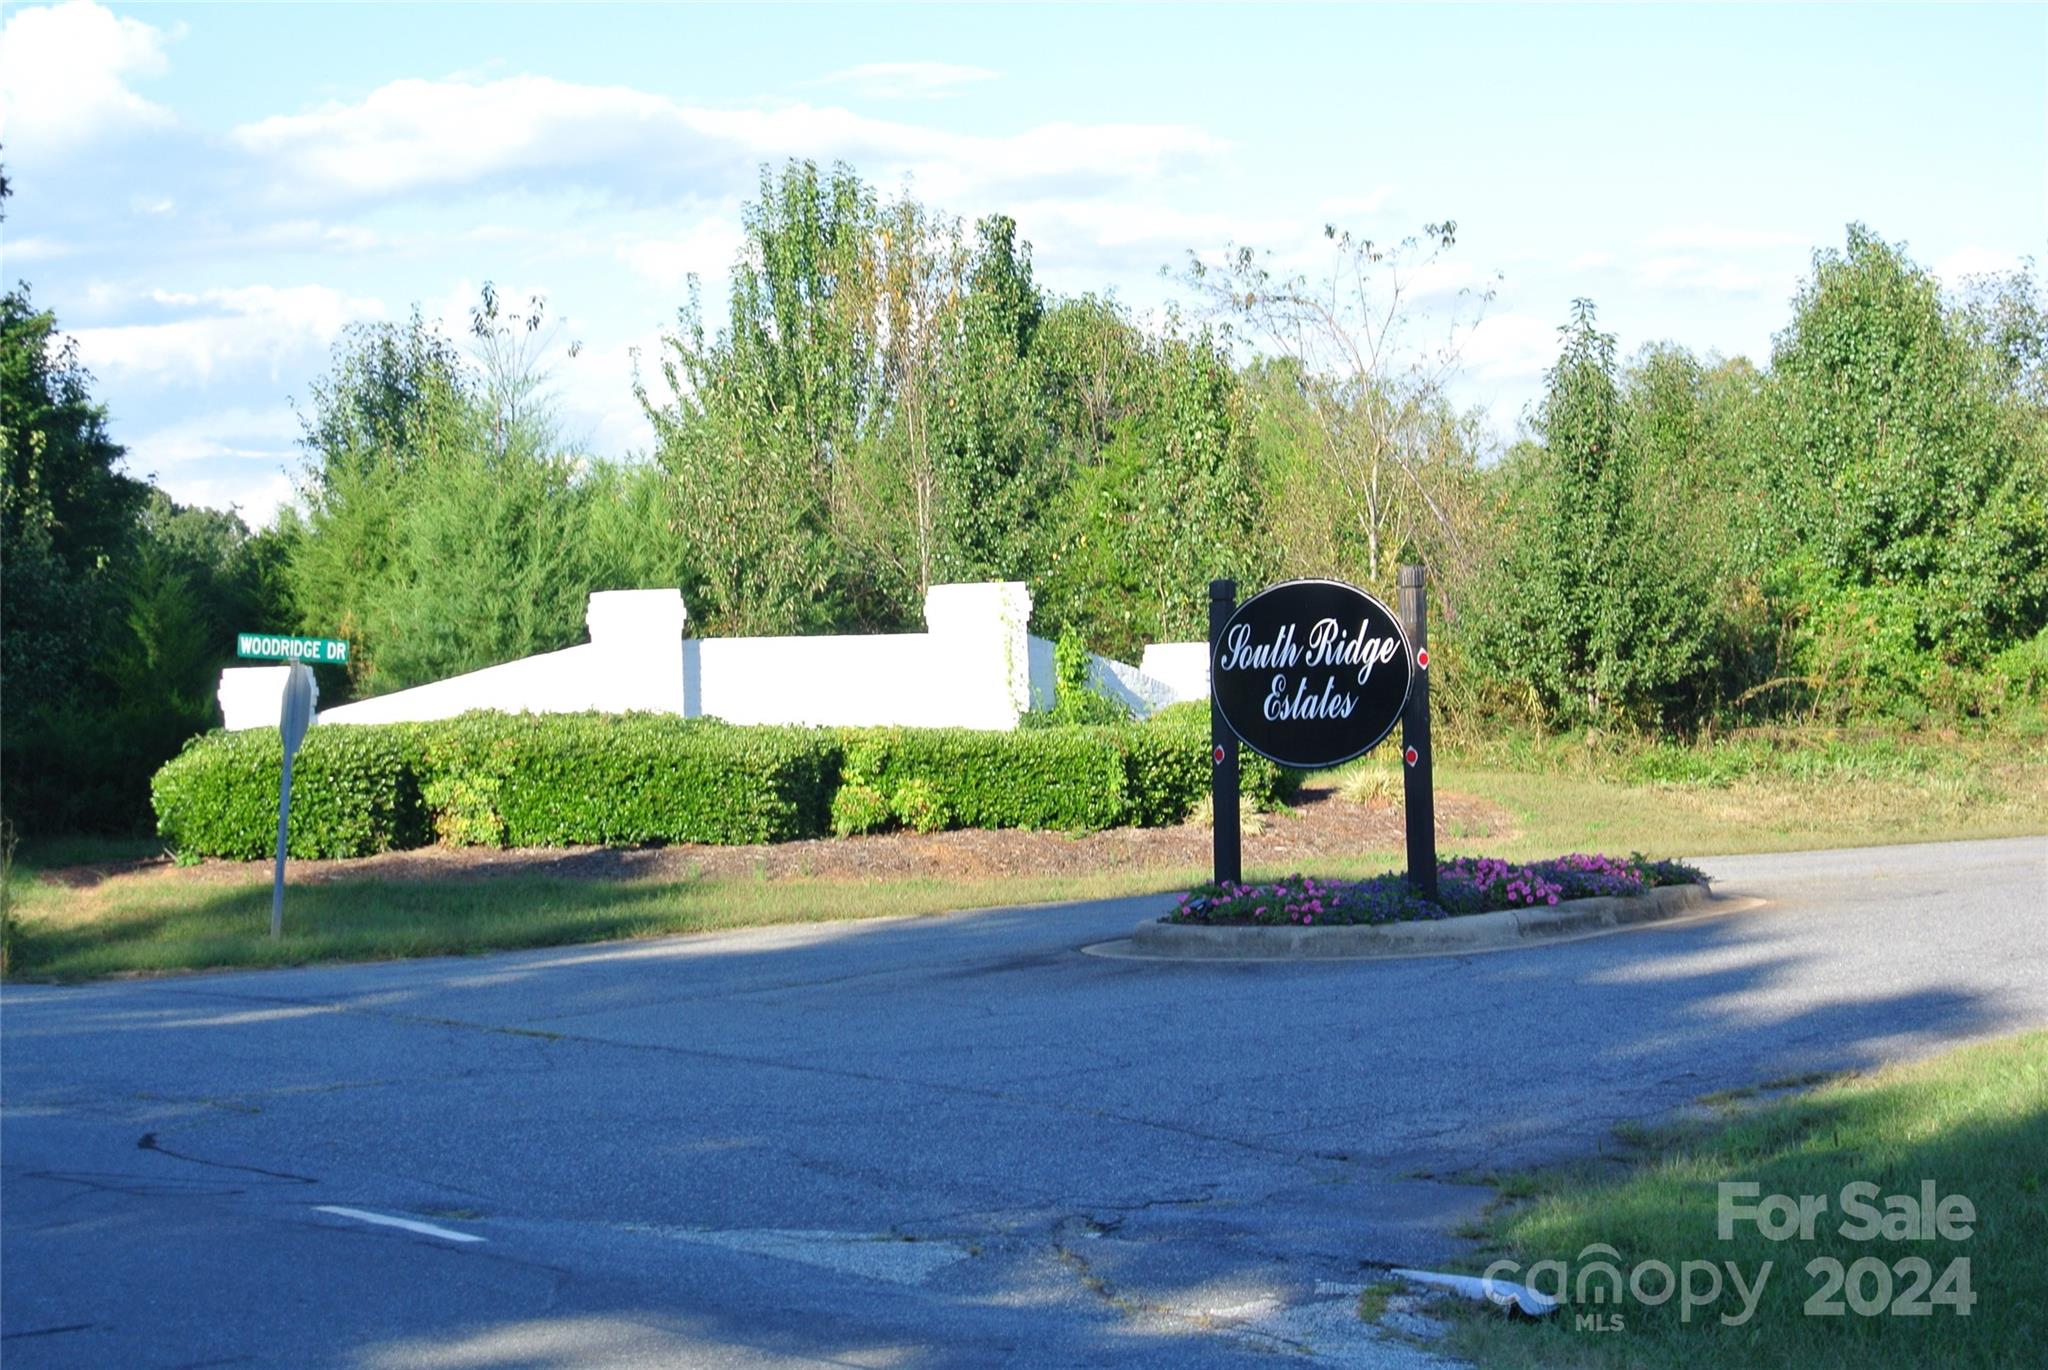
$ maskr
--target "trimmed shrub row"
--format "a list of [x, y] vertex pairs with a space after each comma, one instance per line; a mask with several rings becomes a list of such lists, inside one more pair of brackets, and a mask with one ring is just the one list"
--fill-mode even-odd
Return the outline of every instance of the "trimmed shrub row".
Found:
[[823, 832], [840, 767], [840, 743], [826, 730], [785, 727], [741, 727], [658, 714], [510, 715], [479, 712], [441, 723], [409, 725], [434, 835], [453, 845], [625, 845], [655, 842], [734, 844], [782, 841]]
[[[658, 714], [510, 715], [483, 712], [426, 724], [327, 725], [311, 730], [297, 758], [288, 851], [301, 859], [358, 856], [441, 841], [451, 845], [619, 845], [661, 842], [742, 844], [892, 828], [1017, 827], [1086, 830], [1180, 822], [1208, 792], [1210, 769], [1206, 706], [1181, 706], [1145, 723], [993, 733], [954, 729], [823, 729], [737, 726]], [[151, 788], [160, 833], [180, 855], [256, 859], [273, 851], [281, 752], [275, 732], [256, 730], [196, 737], [156, 774]], [[1242, 781], [1246, 797], [1266, 808], [1289, 791], [1294, 777], [1248, 757]]]
[[921, 832], [953, 828], [1051, 828], [1085, 831], [1120, 825], [1127, 821], [1124, 766], [1114, 741], [1119, 729], [1108, 727], [1066, 727], [1000, 733], [960, 729], [883, 729], [846, 731], [842, 776], [832, 809], [833, 829], [841, 834], [879, 830], [897, 823]]
[[[398, 728], [337, 725], [310, 730], [296, 757], [288, 852], [298, 858], [340, 858], [420, 845], [430, 840], [411, 740]], [[282, 755], [280, 736], [272, 729], [230, 732], [216, 731], [193, 739], [152, 777], [151, 794], [160, 833], [178, 853], [254, 860], [274, 852]]]

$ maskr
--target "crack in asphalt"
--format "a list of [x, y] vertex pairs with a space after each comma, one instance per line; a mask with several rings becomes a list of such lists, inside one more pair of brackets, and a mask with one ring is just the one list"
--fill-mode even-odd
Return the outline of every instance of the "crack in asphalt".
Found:
[[157, 1134], [152, 1131], [143, 1134], [136, 1144], [138, 1150], [150, 1151], [190, 1163], [213, 1168], [248, 1173], [299, 1184], [314, 1185], [320, 1183], [316, 1178], [258, 1167], [210, 1160], [165, 1148], [158, 1143]]
[[1090, 1295], [1128, 1321], [1147, 1315], [1198, 1332], [1226, 1337], [1259, 1347], [1313, 1357], [1314, 1349], [1310, 1344], [1262, 1329], [1243, 1326], [1209, 1311], [1196, 1311], [1142, 1299], [1122, 1291], [1095, 1272], [1089, 1259], [1057, 1240], [1050, 1247], [1056, 1259]]
[[[201, 1187], [194, 1181], [154, 1181], [138, 1176], [116, 1172], [79, 1172], [37, 1170], [20, 1172], [21, 1179], [40, 1180], [75, 1186], [82, 1192], [112, 1193], [136, 1198], [198, 1197], [231, 1197], [246, 1193], [244, 1189], [215, 1186]], [[80, 1195], [74, 1194], [50, 1206], [59, 1206]], [[68, 1221], [55, 1226], [71, 1226]]]
[[92, 1329], [97, 1323], [78, 1323], [38, 1329], [0, 1334], [0, 1341], [10, 1341], [61, 1334]]

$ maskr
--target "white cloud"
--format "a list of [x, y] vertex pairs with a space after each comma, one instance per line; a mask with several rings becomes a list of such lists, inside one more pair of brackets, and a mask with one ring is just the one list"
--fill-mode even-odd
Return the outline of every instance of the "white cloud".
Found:
[[389, 246], [385, 238], [374, 231], [356, 224], [330, 224], [312, 219], [290, 219], [276, 222], [253, 229], [247, 236], [244, 245], [249, 250], [314, 251], [322, 253], [360, 254]]
[[210, 474], [187, 467], [161, 475], [157, 483], [174, 500], [182, 505], [237, 509], [246, 523], [258, 528], [274, 524], [279, 510], [294, 501], [296, 491], [291, 477], [281, 469], [234, 471]]
[[1468, 292], [1474, 295], [1481, 295], [1497, 286], [1499, 279], [1498, 273], [1483, 271], [1466, 261], [1438, 257], [1402, 271], [1401, 288], [1406, 299], [1416, 302], [1438, 300]]
[[4, 254], [9, 266], [30, 262], [53, 260], [71, 255], [75, 248], [71, 245], [51, 238], [33, 237], [11, 238], [5, 242]]
[[95, 371], [146, 377], [163, 382], [205, 383], [221, 372], [263, 366], [274, 381], [283, 374], [285, 359], [310, 348], [324, 347], [350, 322], [381, 317], [385, 308], [375, 298], [351, 296], [325, 286], [276, 287], [261, 285], [187, 293], [154, 290], [146, 298], [161, 309], [190, 315], [161, 322], [127, 323], [76, 329], [80, 357]]
[[[1209, 211], [1189, 211], [1158, 203], [1107, 198], [1030, 200], [1014, 207], [1021, 236], [1032, 244], [1037, 262], [1062, 269], [1096, 272], [1182, 266], [1191, 250], [1211, 256], [1230, 242], [1290, 253], [1321, 241], [1320, 226], [1311, 227], [1300, 221]], [[1099, 289], [1102, 282], [1092, 279], [1082, 288]]]
[[1799, 233], [1744, 228], [1722, 225], [1699, 224], [1670, 228], [1653, 233], [1646, 238], [1646, 245], [1656, 250], [1717, 251], [1793, 248], [1808, 247], [1807, 239]]
[[594, 453], [621, 456], [630, 452], [651, 450], [655, 433], [631, 390], [637, 358], [652, 399], [659, 405], [669, 397], [659, 371], [663, 353], [661, 330], [650, 330], [623, 341], [607, 341], [584, 347], [576, 358], [551, 357], [550, 387], [557, 404], [563, 438]]
[[1592, 271], [1603, 270], [1612, 266], [1615, 259], [1611, 251], [1591, 250], [1579, 254], [1571, 261], [1570, 268], [1575, 271]]
[[1515, 381], [1538, 378], [1555, 363], [1560, 343], [1555, 323], [1524, 314], [1503, 313], [1485, 317], [1465, 336], [1460, 356], [1466, 370], [1477, 378], [1494, 381]]
[[732, 266], [743, 239], [740, 227], [730, 220], [715, 218], [703, 221], [677, 237], [661, 239], [640, 239], [620, 245], [616, 250], [617, 258], [636, 274], [662, 287], [673, 288], [693, 274], [706, 279], [721, 276]]
[[235, 406], [185, 418], [127, 440], [130, 451], [129, 464], [139, 469], [161, 471], [199, 463], [228, 461], [283, 460], [292, 456], [300, 430], [298, 418], [288, 406], [258, 410]]
[[1328, 198], [1321, 202], [1318, 211], [1340, 226], [1345, 227], [1341, 220], [1351, 216], [1370, 216], [1379, 214], [1387, 206], [1393, 195], [1392, 187], [1381, 186], [1362, 193]]
[[1943, 284], [1953, 289], [1969, 278], [1975, 276], [2009, 273], [2019, 269], [2022, 263], [2018, 256], [1972, 244], [1949, 254], [1933, 265], [1933, 271]]
[[303, 462], [296, 441], [301, 431], [297, 417], [287, 405], [256, 408], [237, 406], [208, 410], [123, 439], [128, 448], [126, 463], [131, 471], [148, 475], [179, 504], [237, 508], [252, 527], [274, 523], [278, 509], [295, 498], [291, 474]]
[[526, 75], [487, 82], [400, 80], [380, 87], [355, 104], [331, 103], [309, 113], [271, 117], [235, 129], [231, 137], [245, 151], [268, 160], [279, 197], [398, 195], [431, 187], [491, 185], [544, 176], [555, 190], [566, 184], [598, 185], [640, 195], [670, 194], [725, 180], [764, 159], [795, 155], [853, 161], [878, 183], [909, 176], [924, 193], [945, 197], [971, 190], [1038, 185], [1081, 191], [1153, 178], [1194, 167], [1227, 145], [1196, 127], [1172, 124], [1048, 124], [1006, 136], [968, 135], [933, 126], [867, 118], [840, 108], [796, 104], [770, 109], [716, 109], [692, 106], [626, 87], [585, 85]]
[[1708, 294], [1747, 295], [1764, 295], [1778, 276], [1730, 262], [1683, 254], [1652, 258], [1637, 265], [1635, 275], [1639, 282], [1652, 288]]
[[840, 87], [864, 100], [948, 98], [970, 85], [997, 79], [1000, 73], [984, 67], [927, 61], [868, 63], [845, 68], [804, 84], [813, 87]]
[[62, 4], [15, 11], [0, 32], [0, 134], [11, 156], [38, 158], [67, 151], [102, 135], [170, 123], [170, 111], [141, 97], [128, 87], [128, 77], [158, 75], [168, 67], [163, 50], [167, 32], [140, 20], [116, 15], [90, 0], [69, 0]]

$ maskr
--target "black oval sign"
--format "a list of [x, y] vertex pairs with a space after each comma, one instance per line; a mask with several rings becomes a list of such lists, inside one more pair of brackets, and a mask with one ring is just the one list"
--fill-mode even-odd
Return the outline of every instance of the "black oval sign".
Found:
[[1392, 731], [1404, 708], [1414, 668], [1409, 644], [1397, 616], [1373, 596], [1351, 585], [1329, 580], [1299, 580], [1274, 585], [1244, 601], [1229, 618], [1211, 655], [1211, 686], [1224, 720], [1248, 748], [1286, 767], [1312, 769], [1340, 764], [1370, 751]]

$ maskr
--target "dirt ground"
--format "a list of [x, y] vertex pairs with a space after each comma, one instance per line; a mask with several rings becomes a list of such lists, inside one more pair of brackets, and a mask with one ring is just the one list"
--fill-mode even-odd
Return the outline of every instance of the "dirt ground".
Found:
[[[874, 881], [911, 877], [976, 878], [1073, 875], [1132, 869], [1202, 867], [1210, 861], [1212, 833], [1208, 825], [1190, 823], [1168, 828], [1111, 830], [1087, 834], [1018, 830], [965, 830], [932, 834], [898, 833], [744, 846], [673, 845], [641, 848], [428, 848], [346, 860], [293, 860], [293, 880], [474, 880], [508, 876], [676, 881], [747, 876]], [[1289, 811], [1260, 815], [1242, 835], [1246, 866], [1310, 868], [1319, 857], [1399, 849], [1404, 837], [1399, 804], [1355, 803], [1326, 788], [1305, 788]], [[136, 875], [193, 882], [242, 882], [266, 863], [209, 860], [188, 868], [159, 857], [45, 871], [45, 878], [83, 889], [113, 877]], [[1439, 791], [1435, 810], [1440, 836], [1453, 827], [1464, 837], [1512, 838], [1512, 817], [1496, 804], [1470, 796]]]

